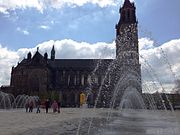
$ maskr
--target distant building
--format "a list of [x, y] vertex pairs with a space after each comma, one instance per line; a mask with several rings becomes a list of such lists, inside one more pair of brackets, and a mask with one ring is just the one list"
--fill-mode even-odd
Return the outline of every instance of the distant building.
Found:
[[[136, 87], [139, 92], [142, 93], [141, 82], [141, 66], [139, 63], [138, 38], [138, 29], [137, 27], [138, 23], [136, 17], [136, 9], [134, 3], [129, 1], [130, 0], [126, 0], [122, 6], [119, 11], [121, 16], [119, 21], [116, 27], [116, 59], [55, 59], [55, 46], [52, 47], [51, 54], [50, 58], [48, 58], [48, 54], [44, 52], [44, 56], [38, 52], [38, 48], [36, 52], [33, 57], [30, 51], [27, 55], [27, 58], [23, 59], [17, 66], [12, 68], [11, 77], [11, 81], [10, 86], [13, 90], [11, 91], [16, 95], [20, 94], [37, 95], [44, 99], [47, 98], [56, 97], [61, 100], [62, 106], [70, 106], [72, 107], [79, 106], [79, 97], [81, 92], [89, 94], [88, 101], [91, 105], [94, 105], [96, 96], [100, 96], [99, 97], [98, 105], [108, 107], [110, 104], [109, 100], [113, 97], [113, 91], [117, 84], [121, 78], [126, 78], [126, 83], [118, 84], [121, 90], [117, 95], [118, 96], [117, 101], [120, 100], [123, 93], [126, 88], [132, 85], [132, 87]], [[131, 76], [126, 75], [130, 73], [138, 78], [138, 84], [137, 80], [131, 79]], [[98, 91], [101, 85], [102, 91], [100, 92]]]
[[142, 95], [147, 108], [150, 109], [162, 109], [162, 110], [166, 109], [171, 110], [172, 108], [176, 110], [176, 109], [180, 109], [180, 94], [176, 93], [172, 94], [166, 93], [161, 93], [157, 92], [152, 94], [148, 93], [143, 93]]

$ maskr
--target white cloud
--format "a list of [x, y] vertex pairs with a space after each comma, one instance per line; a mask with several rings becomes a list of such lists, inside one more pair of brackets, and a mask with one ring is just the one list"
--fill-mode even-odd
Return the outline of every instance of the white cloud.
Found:
[[26, 30], [24, 30], [19, 27], [17, 27], [16, 30], [24, 34], [25, 35], [29, 35], [30, 33]]
[[46, 25], [42, 25], [40, 26], [39, 27], [39, 28], [47, 30], [51, 28], [50, 27]]
[[1, 0], [0, 3], [0, 10], [1, 8], [5, 11], [3, 12], [8, 12], [8, 10], [22, 9], [31, 8], [35, 8], [40, 11], [42, 12], [43, 10], [43, 5], [42, 1], [38, 0]]
[[[144, 80], [151, 82], [153, 79], [157, 84], [158, 82], [158, 89], [155, 89], [153, 88], [154, 91], [158, 91], [156, 90], [162, 91], [163, 89], [160, 85], [162, 82], [164, 85], [164, 87], [170, 91], [172, 90], [175, 80], [178, 80], [176, 79], [180, 78], [180, 62], [179, 64], [180, 58], [180, 39], [175, 39], [177, 40], [172, 40], [158, 47], [154, 47], [151, 43], [154, 41], [139, 40], [142, 41], [146, 41], [143, 43], [147, 44], [148, 47], [149, 45], [149, 48], [145, 50], [142, 49], [140, 52], [143, 57], [142, 59], [141, 57], [142, 68]], [[142, 45], [142, 46], [146, 46], [147, 45]], [[147, 70], [144, 69], [146, 68]]]
[[35, 53], [37, 47], [39, 47], [39, 50], [42, 54], [46, 52], [47, 51], [49, 55], [52, 48], [52, 45], [55, 45], [56, 51], [56, 58], [62, 59], [63, 58], [74, 58], [78, 59], [87, 58], [93, 59], [94, 58], [110, 58], [115, 57], [115, 43], [109, 43], [99, 42], [94, 44], [90, 44], [85, 42], [77, 42], [70, 39], [65, 39], [63, 40], [59, 40], [55, 41], [51, 40], [46, 42], [44, 42], [38, 45], [34, 48], [28, 49], [27, 48], [21, 49], [18, 50], [18, 54], [24, 54], [20, 56], [22, 58], [28, 53], [26, 52], [33, 51], [31, 52]]
[[6, 8], [2, 7], [0, 7], [0, 13], [7, 14], [9, 14]]
[[154, 41], [153, 41], [148, 38], [143, 38], [139, 39], [139, 49], [141, 50], [145, 50], [149, 49], [154, 48]]
[[29, 32], [26, 30], [21, 31], [25, 34], [23, 35], [29, 35]]
[[114, 4], [114, 0], [53, 0], [51, 3], [54, 8], [59, 8], [65, 5], [74, 6], [83, 6], [85, 4], [90, 3], [99, 5], [101, 7], [105, 7], [109, 5], [113, 5]]
[[38, 0], [1, 0], [0, 3], [0, 12], [3, 13], [8, 13], [8, 10], [23, 9], [30, 8], [34, 8], [40, 11], [41, 12], [43, 12], [44, 9], [49, 8], [61, 8], [66, 5], [67, 6], [73, 7], [74, 6], [83, 6], [83, 5], [88, 3], [95, 4], [101, 7], [105, 7], [110, 5], [114, 5], [115, 4], [114, 0], [42, 0], [44, 1]]
[[19, 57], [16, 52], [6, 49], [8, 48], [2, 47], [1, 43], [0, 45], [0, 53], [1, 51], [0, 56], [0, 85], [5, 84], [5, 85], [9, 84], [10, 78], [11, 67], [17, 64], [17, 62], [19, 58]]
[[[143, 80], [146, 84], [145, 89], [149, 89], [146, 91], [155, 91], [157, 90], [162, 91], [160, 84], [161, 82], [162, 84], [166, 91], [170, 91], [174, 86], [174, 81], [180, 78], [180, 62], [179, 64], [180, 58], [180, 39], [173, 40], [166, 43], [158, 47], [154, 47], [154, 42], [148, 38], [139, 39], [140, 53], [143, 58], [140, 58], [142, 70], [142, 74]], [[18, 60], [21, 61], [27, 54], [30, 50], [33, 55], [36, 51], [37, 47], [39, 47], [39, 50], [42, 55], [46, 52], [48, 53], [50, 58], [50, 52], [53, 44], [55, 45], [56, 53], [56, 58], [62, 59], [69, 58], [74, 58], [78, 59], [87, 58], [115, 58], [115, 43], [107, 43], [101, 42], [93, 44], [88, 43], [84, 42], [77, 42], [70, 39], [66, 39], [60, 40], [55, 41], [51, 40], [40, 44], [33, 48], [22, 48], [14, 52], [0, 46], [0, 52], [1, 50], [0, 59], [0, 64], [1, 72], [2, 76], [0, 76], [0, 84], [8, 84], [10, 76], [10, 70], [11, 66], [15, 64]], [[157, 85], [157, 89], [153, 84], [153, 81]], [[143, 60], [145, 59], [148, 63], [148, 64]], [[172, 75], [175, 74], [175, 77]], [[158, 79], [156, 77], [158, 75]], [[158, 80], [160, 81], [159, 84]], [[171, 71], [172, 68], [172, 73]]]

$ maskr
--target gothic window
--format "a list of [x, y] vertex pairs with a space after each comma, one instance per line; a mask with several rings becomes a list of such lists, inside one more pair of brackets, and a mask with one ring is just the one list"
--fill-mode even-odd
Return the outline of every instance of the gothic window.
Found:
[[90, 85], [91, 83], [91, 77], [92, 76], [88, 75], [88, 79], [87, 80]]
[[84, 85], [88, 84], [87, 83], [87, 75], [84, 75]]
[[79, 71], [77, 73], [76, 84], [79, 85], [80, 84], [80, 80]]
[[125, 18], [125, 13], [126, 12], [122, 11], [122, 19], [124, 22]]
[[70, 83], [70, 75], [68, 75], [68, 81], [67, 79], [68, 83], [68, 87]]
[[73, 85], [74, 83], [74, 76], [73, 72], [70, 72], [70, 78], [69, 82], [70, 80], [70, 85]]
[[74, 75], [74, 85], [76, 85], [77, 81], [77, 77], [78, 76]]
[[130, 9], [128, 9], [127, 14], [127, 18], [130, 19]]
[[84, 75], [82, 73], [81, 78], [81, 85], [84, 85]]

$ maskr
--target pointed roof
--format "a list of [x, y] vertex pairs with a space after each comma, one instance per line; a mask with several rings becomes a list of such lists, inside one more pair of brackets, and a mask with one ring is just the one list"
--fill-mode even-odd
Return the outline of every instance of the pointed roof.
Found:
[[123, 8], [134, 8], [135, 6], [134, 7], [134, 2], [130, 2], [129, 0], [125, 0], [123, 6]]
[[37, 50], [32, 59], [37, 59], [35, 58], [43, 59], [43, 56], [40, 54], [38, 50]]
[[41, 66], [39, 65], [43, 66], [47, 65], [47, 63], [43, 56], [40, 54], [38, 50], [37, 50], [29, 64], [29, 65], [36, 66]]
[[55, 48], [53, 44], [53, 46], [51, 52], [55, 52]]
[[124, 2], [125, 4], [129, 4], [131, 2], [129, 0], [125, 0]]
[[28, 55], [32, 55], [30, 51], [29, 51]]

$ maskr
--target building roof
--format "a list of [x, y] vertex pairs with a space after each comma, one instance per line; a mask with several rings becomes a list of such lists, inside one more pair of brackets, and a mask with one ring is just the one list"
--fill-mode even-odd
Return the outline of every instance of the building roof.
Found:
[[[47, 61], [47, 66], [53, 69], [63, 69], [61, 68], [70, 69], [91, 69], [91, 70], [95, 68], [99, 62], [102, 68], [103, 67], [107, 67], [107, 65], [108, 65], [114, 60], [112, 59], [57, 59], [53, 60], [49, 59]], [[40, 63], [34, 64], [33, 59], [29, 60], [28, 59], [24, 59], [17, 65], [22, 66], [44, 66]]]
[[17, 67], [21, 66], [30, 67], [28, 66], [35, 67], [48, 67], [52, 69], [63, 69], [61, 68], [70, 69], [75, 69], [79, 70], [84, 69], [88, 69], [92, 70], [96, 67], [98, 63], [102, 63], [100, 64], [101, 66], [99, 67], [106, 67], [114, 60], [112, 59], [46, 59], [37, 51], [34, 56], [30, 59], [23, 59], [20, 63], [19, 62]]
[[99, 63], [107, 63], [107, 64], [113, 61], [113, 59], [56, 59], [53, 61], [49, 59], [48, 61], [48, 65], [53, 68], [95, 68], [98, 62]]

